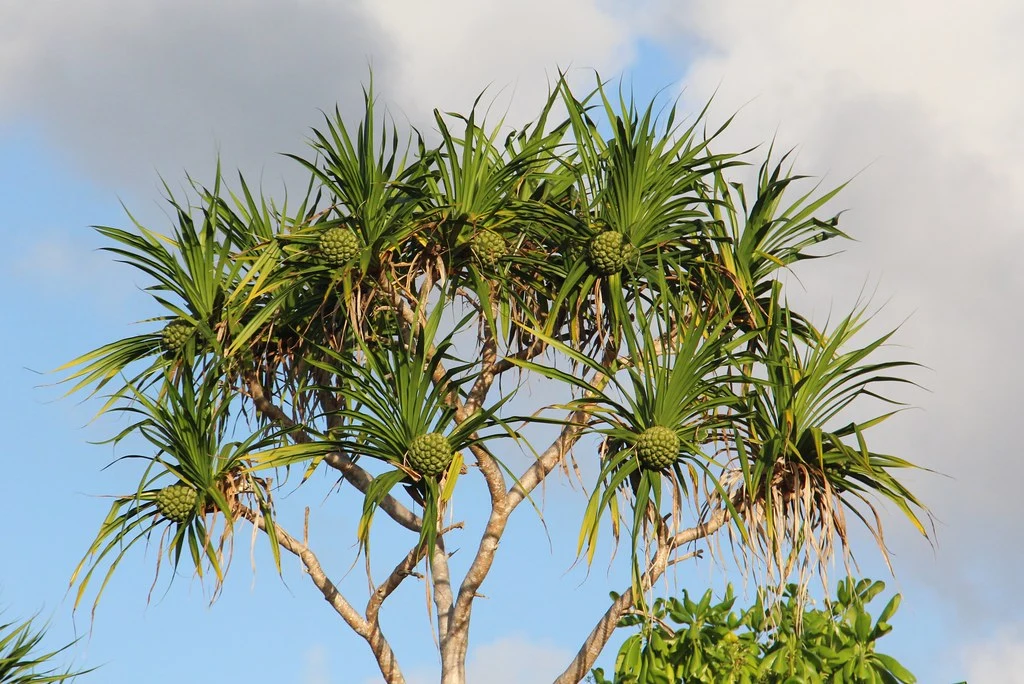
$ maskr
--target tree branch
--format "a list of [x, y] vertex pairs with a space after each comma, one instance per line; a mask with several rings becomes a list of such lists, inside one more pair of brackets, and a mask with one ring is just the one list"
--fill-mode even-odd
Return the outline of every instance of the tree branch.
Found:
[[310, 438], [307, 432], [298, 424], [279, 406], [271, 401], [266, 395], [266, 391], [262, 383], [252, 370], [244, 374], [248, 395], [251, 399], [257, 411], [271, 420], [276, 422], [287, 429], [294, 429], [293, 438], [297, 443], [308, 443]]
[[512, 369], [519, 367], [513, 360], [518, 361], [527, 361], [532, 359], [542, 353], [547, 348], [545, 344], [539, 340], [534, 339], [528, 347], [497, 361], [494, 366], [494, 374], [499, 375]]
[[[587, 413], [581, 408], [571, 413], [557, 438], [502, 498], [492, 502], [492, 510], [476, 553], [459, 589], [449, 624], [449, 639], [442, 644], [442, 682], [456, 682], [461, 672], [456, 670], [465, 660], [468, 641], [467, 637], [473, 602], [492, 566], [496, 552], [512, 511], [547, 477], [585, 430]], [[604, 366], [611, 364], [616, 357], [616, 350], [609, 347], [605, 353]], [[595, 381], [600, 386], [607, 382], [609, 375]]]
[[384, 601], [393, 593], [406, 577], [412, 574], [413, 569], [423, 557], [425, 549], [422, 544], [417, 544], [396, 566], [383, 583], [377, 586], [369, 598], [366, 609], [366, 618], [370, 626], [379, 623], [379, 611]]
[[[497, 346], [494, 332], [485, 324], [484, 338], [481, 353], [481, 371], [469, 393], [465, 404], [456, 410], [455, 419], [457, 423], [461, 423], [476, 413], [480, 411], [496, 376], [495, 369], [497, 361]], [[475, 446], [470, 449], [476, 458], [478, 467], [485, 480], [493, 507], [505, 497], [505, 481], [500, 468], [494, 458], [483, 448]]]
[[[564, 457], [581, 436], [586, 425], [587, 410], [579, 409], [568, 416], [559, 435], [551, 444], [510, 489], [509, 496], [513, 508], [521, 503], [551, 472]], [[605, 350], [602, 364], [606, 369], [617, 359], [617, 348], [610, 344]], [[592, 385], [601, 390], [610, 381], [610, 375], [604, 375], [595, 379]]]
[[509, 502], [512, 508], [518, 506], [552, 471], [580, 438], [586, 426], [587, 411], [581, 409], [570, 413], [558, 436], [512, 486], [508, 492]]
[[[330, 452], [324, 457], [324, 462], [341, 473], [346, 481], [353, 485], [356, 489], [365, 494], [374, 478], [366, 471], [357, 465], [346, 455], [340, 452]], [[379, 505], [393, 520], [406, 529], [418, 533], [424, 524], [420, 517], [392, 496], [386, 495]]]
[[[467, 636], [473, 601], [490, 570], [500, 541], [512, 511], [555, 466], [558, 461], [578, 438], [584, 425], [573, 420], [586, 418], [582, 411], [576, 411], [555, 441], [529, 470], [525, 476], [531, 478], [526, 484], [521, 480], [501, 499], [492, 504], [492, 510], [473, 561], [461, 584], [448, 626], [448, 638], [442, 644], [442, 681], [446, 681], [446, 667], [454, 668], [464, 663], [468, 641]], [[458, 675], [453, 673], [450, 681], [458, 681]]]
[[[456, 391], [447, 392], [447, 401], [456, 410], [455, 419], [457, 423], [461, 423], [479, 411], [492, 385], [498, 363], [496, 341], [492, 330], [486, 329], [484, 335], [481, 357], [481, 373], [468, 393], [466, 403], [462, 402]], [[505, 483], [500, 468], [491, 456], [483, 449], [473, 446], [471, 450], [477, 460], [477, 464], [486, 481], [492, 504], [504, 496]], [[428, 282], [433, 283], [428, 277], [424, 284], [415, 310], [401, 293], [393, 287], [386, 288], [402, 320], [412, 328], [425, 325], [425, 314], [420, 310], [426, 300]], [[447, 373], [443, 363], [437, 362], [432, 378], [434, 384], [440, 386]], [[432, 357], [437, 351], [432, 346], [428, 351], [428, 356]]]
[[[587, 637], [574, 659], [562, 674], [554, 680], [554, 684], [576, 684], [584, 679], [591, 669], [617, 627], [624, 614], [633, 607], [635, 601], [634, 588], [630, 586], [612, 603]], [[728, 521], [729, 517], [728, 509], [719, 509], [705, 522], [678, 533], [671, 538], [663, 539], [642, 577], [641, 584], [643, 592], [651, 588], [669, 565], [697, 554], [688, 554], [682, 557], [673, 558], [673, 553], [679, 546], [712, 535]]]
[[[248, 393], [259, 412], [287, 428], [295, 427], [296, 423], [279, 407], [266, 396], [264, 389], [255, 374], [249, 373], [245, 377], [248, 388]], [[374, 478], [345, 454], [341, 452], [331, 452], [325, 456], [324, 461], [331, 467], [339, 471], [345, 479], [364, 495]], [[387, 495], [381, 503], [380, 508], [399, 524], [409, 530], [419, 533], [423, 520], [391, 495]], [[294, 434], [295, 442], [308, 443], [311, 439], [306, 431], [300, 430]], [[319, 399], [324, 403], [325, 413], [331, 413], [332, 405], [336, 409], [331, 398], [322, 394]]]
[[585, 412], [581, 410], [573, 412], [557, 438], [501, 500], [492, 506], [492, 511], [474, 559], [461, 585], [453, 613], [453, 619], [450, 629], [456, 631], [467, 629], [473, 600], [490, 570], [498, 546], [511, 513], [550, 472], [579, 437], [584, 427]]
[[[324, 598], [353, 630], [367, 641], [377, 661], [380, 671], [388, 684], [405, 684], [405, 679], [400, 669], [392, 649], [381, 631], [375, 615], [372, 621], [361, 616], [343, 596], [323, 570], [319, 560], [306, 544], [300, 542], [279, 526], [275, 525], [275, 536], [279, 545], [300, 559], [315, 586], [319, 589]], [[240, 514], [262, 531], [267, 534], [266, 519], [258, 512], [243, 506], [239, 508]]]
[[454, 600], [452, 591], [447, 552], [445, 547], [443, 533], [437, 536], [435, 547], [430, 559], [431, 577], [433, 585], [433, 595], [437, 619], [439, 640], [443, 643], [449, 633], [449, 624]]

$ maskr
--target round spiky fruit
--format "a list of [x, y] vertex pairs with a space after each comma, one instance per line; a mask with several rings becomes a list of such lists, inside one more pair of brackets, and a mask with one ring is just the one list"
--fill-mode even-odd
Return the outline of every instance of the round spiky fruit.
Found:
[[197, 492], [189, 486], [180, 483], [163, 488], [157, 493], [156, 500], [158, 510], [162, 516], [175, 523], [182, 524], [190, 518], [195, 509], [197, 498]]
[[678, 435], [672, 429], [662, 426], [656, 426], [645, 429], [636, 439], [637, 454], [641, 467], [651, 470], [661, 470], [675, 462], [679, 454], [680, 442]]
[[319, 240], [319, 250], [323, 263], [330, 266], [342, 266], [357, 255], [361, 248], [359, 240], [354, 232], [347, 228], [335, 227], [327, 230], [322, 233]]
[[483, 265], [489, 267], [494, 267], [500, 259], [506, 255], [508, 250], [505, 238], [496, 232], [489, 230], [483, 230], [474, 236], [471, 243], [473, 252]]
[[613, 230], [609, 230], [601, 233], [592, 238], [588, 246], [588, 258], [596, 274], [602, 276], [608, 276], [619, 272], [635, 254], [635, 248], [631, 246], [623, 234]]
[[192, 323], [183, 318], [179, 317], [169, 322], [164, 328], [161, 334], [161, 344], [164, 350], [169, 353], [176, 353], [182, 349], [191, 337], [194, 331], [194, 327]]
[[448, 440], [443, 434], [435, 432], [418, 436], [412, 440], [408, 448], [407, 463], [414, 470], [424, 476], [438, 476], [447, 468], [453, 457], [453, 450]]

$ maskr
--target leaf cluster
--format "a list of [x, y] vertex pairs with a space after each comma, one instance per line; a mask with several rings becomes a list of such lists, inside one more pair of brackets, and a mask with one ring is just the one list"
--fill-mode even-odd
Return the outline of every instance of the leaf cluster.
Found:
[[866, 606], [884, 590], [884, 582], [845, 578], [837, 585], [836, 596], [820, 608], [808, 608], [796, 584], [789, 584], [781, 595], [766, 603], [758, 599], [750, 608], [737, 610], [735, 596], [730, 585], [721, 601], [715, 603], [710, 589], [698, 600], [693, 600], [685, 590], [681, 598], [656, 599], [649, 614], [625, 617], [621, 626], [641, 628], [626, 640], [617, 655], [613, 679], [607, 679], [602, 670], [596, 669], [591, 677], [596, 684], [659, 684], [692, 683], [781, 684], [785, 682], [912, 684], [917, 679], [893, 657], [877, 651], [877, 642], [892, 630], [890, 622], [900, 603], [900, 594], [894, 594], [874, 620]]
[[54, 651], [40, 652], [40, 646], [45, 636], [45, 628], [35, 629], [32, 619], [20, 622], [0, 623], [0, 681], [4, 684], [43, 684], [69, 681], [90, 670], [74, 672], [67, 668], [61, 673], [57, 667], [49, 667], [56, 657], [74, 644], [68, 644]]

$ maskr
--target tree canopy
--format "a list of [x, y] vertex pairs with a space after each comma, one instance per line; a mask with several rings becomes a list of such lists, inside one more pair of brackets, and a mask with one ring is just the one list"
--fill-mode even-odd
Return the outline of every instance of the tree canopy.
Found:
[[[309, 179], [297, 199], [275, 201], [240, 177], [231, 189], [219, 171], [208, 186], [194, 181], [185, 199], [166, 190], [173, 221], [166, 229], [98, 227], [114, 257], [143, 273], [154, 309], [148, 332], [110, 342], [63, 367], [71, 391], [102, 397], [101, 413], [122, 413], [128, 424], [111, 441], [142, 437], [150, 449], [131, 461], [140, 474], [136, 491], [116, 498], [73, 580], [81, 601], [92, 586], [97, 602], [120, 561], [137, 542], [157, 538], [174, 566], [223, 583], [234, 532], [242, 524], [262, 532], [280, 570], [282, 552], [295, 556], [330, 606], [366, 642], [387, 682], [406, 681], [380, 619], [382, 607], [400, 584], [416, 574], [429, 588], [444, 684], [464, 683], [471, 612], [515, 510], [540, 511], [536, 490], [550, 477], [578, 478], [582, 485], [579, 539], [567, 540], [587, 564], [608, 551], [598, 540], [609, 537], [628, 551], [631, 572], [557, 682], [582, 681], [625, 614], [651, 610], [656, 581], [674, 564], [726, 541], [747, 571], [775, 587], [823, 571], [849, 554], [848, 515], [866, 525], [885, 552], [877, 501], [892, 503], [923, 533], [922, 504], [896, 477], [911, 462], [873, 449], [866, 433], [900, 408], [886, 389], [906, 382], [910, 363], [879, 354], [892, 333], [861, 340], [869, 315], [863, 306], [822, 327], [791, 307], [782, 275], [826, 254], [818, 245], [846, 238], [831, 207], [840, 188], [823, 190], [792, 172], [787, 154], [721, 151], [705, 111], [684, 120], [673, 106], [640, 103], [601, 84], [582, 96], [560, 78], [535, 118], [522, 126], [484, 120], [479, 103], [467, 114], [434, 112], [435, 130], [403, 134], [367, 89], [363, 119], [353, 125], [335, 110], [313, 134], [310, 153], [291, 156]], [[325, 471], [342, 484], [331, 496], [357, 501], [361, 515], [356, 536], [370, 582], [364, 610], [341, 592], [303, 532], [283, 525], [283, 510], [301, 510], [300, 495], [274, 496], [288, 476], [303, 482]], [[371, 564], [372, 540], [380, 534], [409, 536], [405, 556]], [[462, 578], [451, 576], [450, 539], [479, 538]], [[485, 493], [480, 507], [451, 516], [452, 503], [470, 488]], [[543, 401], [519, 392], [529, 383], [545, 387]]]

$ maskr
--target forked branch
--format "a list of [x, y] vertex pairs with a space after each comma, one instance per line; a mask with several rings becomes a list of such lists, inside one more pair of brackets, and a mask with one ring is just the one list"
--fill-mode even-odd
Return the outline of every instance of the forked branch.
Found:
[[[253, 374], [246, 375], [247, 392], [257, 410], [262, 414], [286, 428], [295, 428], [296, 424], [283, 410], [266, 396], [263, 386]], [[371, 475], [342, 452], [332, 452], [325, 455], [324, 462], [341, 473], [348, 482], [365, 495], [373, 479]], [[379, 506], [399, 525], [418, 533], [422, 526], [422, 519], [392, 496], [386, 495]], [[311, 439], [306, 431], [299, 429], [292, 435], [297, 443], [308, 443]]]
[[585, 426], [586, 415], [584, 411], [573, 411], [559, 435], [527, 472], [500, 500], [492, 503], [492, 510], [476, 553], [460, 587], [448, 624], [447, 634], [442, 640], [442, 682], [459, 682], [464, 675], [461, 670], [464, 666], [468, 642], [467, 637], [473, 602], [477, 595], [492, 566], [498, 546], [512, 512], [555, 467], [579, 438]]
[[[622, 618], [633, 606], [635, 602], [634, 588], [630, 586], [617, 597], [598, 621], [573, 660], [562, 674], [554, 680], [554, 684], [576, 684], [584, 679], [593, 667], [596, 660], [607, 644]], [[670, 565], [695, 555], [695, 552], [684, 556], [674, 556], [674, 552], [682, 545], [710, 536], [719, 530], [729, 519], [728, 509], [717, 509], [707, 521], [662, 540], [642, 576], [641, 587], [643, 591], [649, 590]]]
[[[387, 684], [405, 684], [405, 680], [392, 650], [381, 630], [375, 612], [372, 620], [365, 618], [345, 599], [336, 586], [327, 576], [314, 552], [304, 543], [299, 541], [279, 526], [275, 525], [274, 530], [277, 541], [280, 546], [294, 555], [302, 562], [311, 580], [326, 600], [351, 629], [366, 640], [370, 647]], [[240, 514], [266, 534], [267, 526], [265, 518], [257, 511], [244, 507], [240, 507]]]

